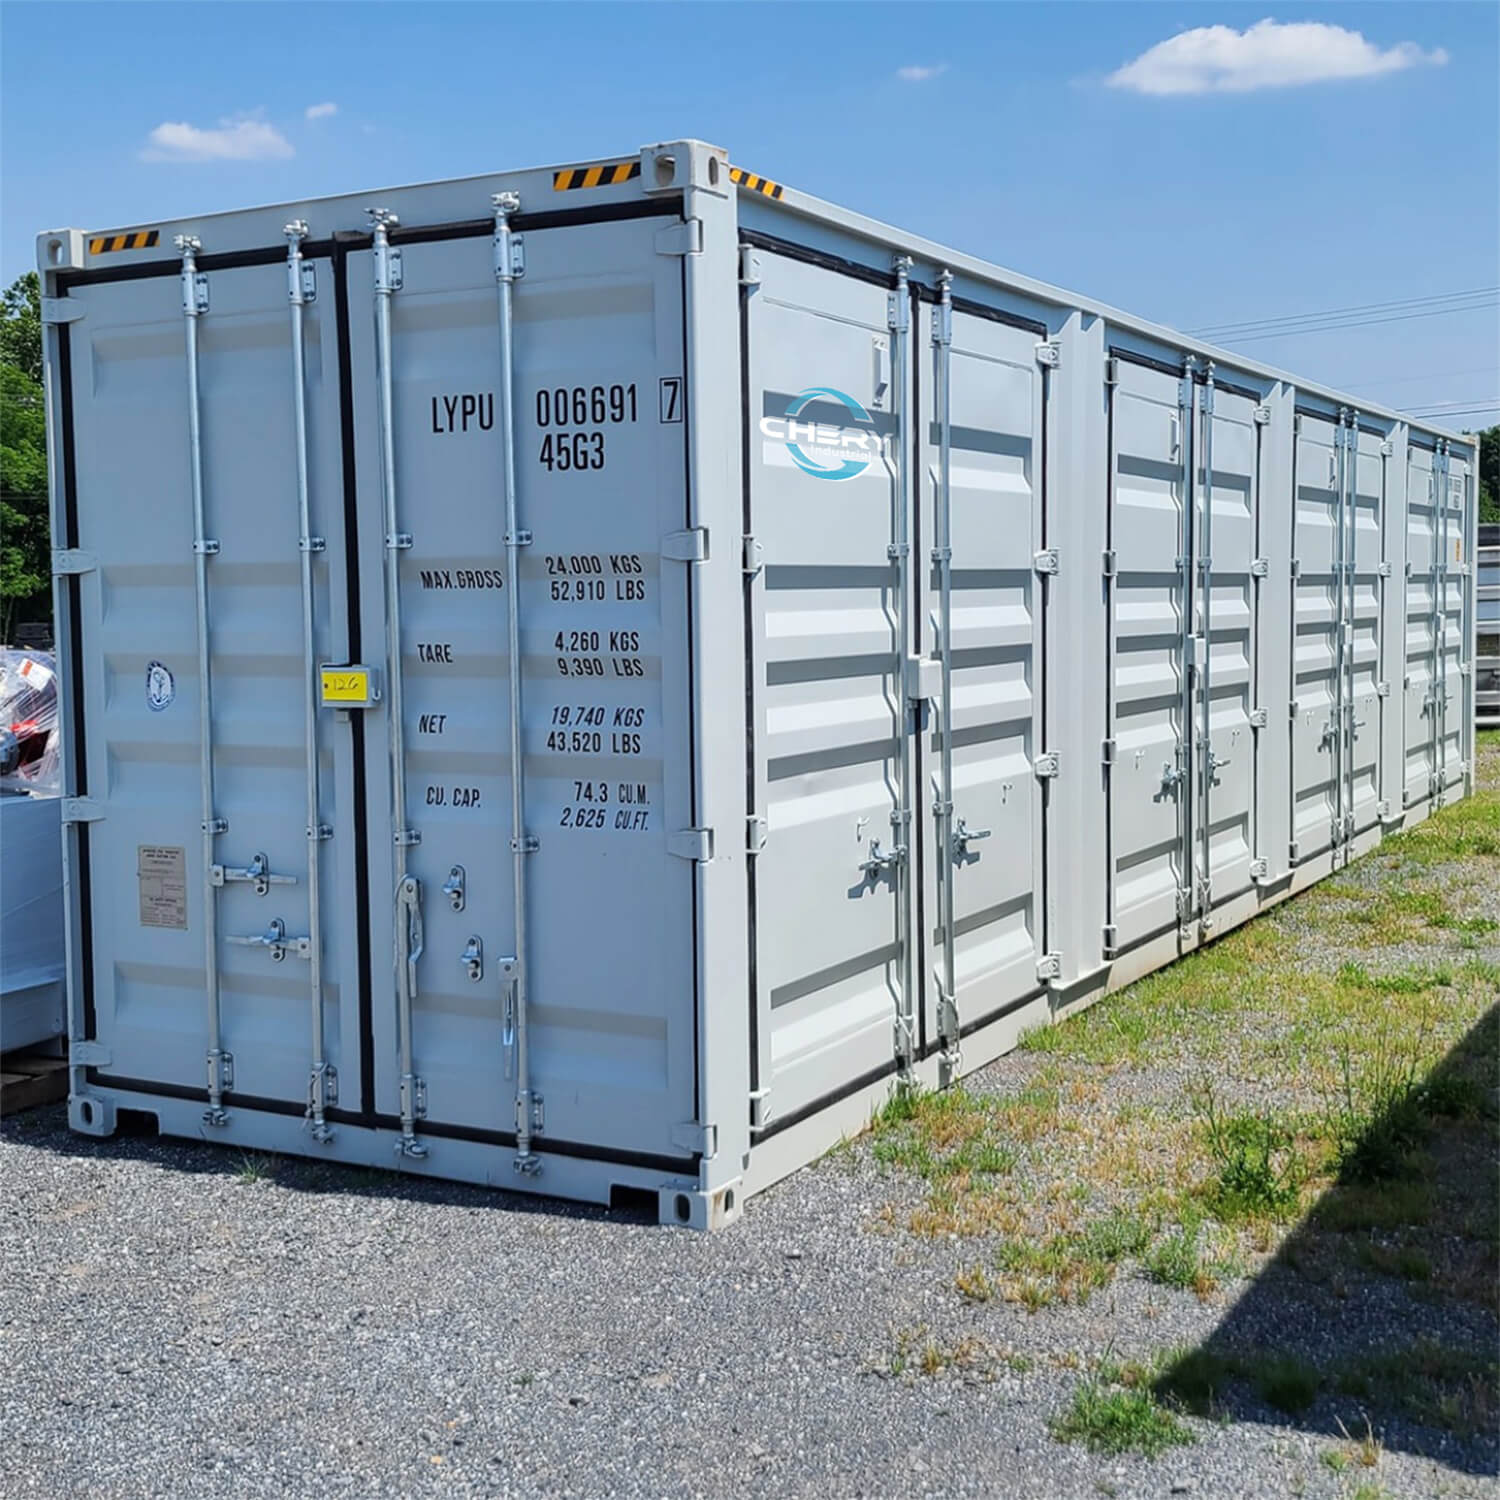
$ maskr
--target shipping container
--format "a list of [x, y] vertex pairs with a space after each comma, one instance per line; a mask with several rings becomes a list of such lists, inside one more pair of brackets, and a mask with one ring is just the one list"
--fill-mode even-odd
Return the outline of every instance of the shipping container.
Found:
[[1472, 789], [1474, 444], [814, 199], [686, 139], [628, 156], [127, 228], [40, 236], [65, 736], [72, 1126], [99, 1135], [141, 1111], [171, 1134], [609, 1203], [649, 1196], [665, 1221], [713, 1227], [738, 1217], [747, 1197], [859, 1129], [899, 1079], [938, 1086], [1012, 1048], [1018, 1037], [1207, 942]]
[[1500, 523], [1479, 523], [1477, 548], [1475, 705], [1477, 722], [1480, 727], [1500, 727]]

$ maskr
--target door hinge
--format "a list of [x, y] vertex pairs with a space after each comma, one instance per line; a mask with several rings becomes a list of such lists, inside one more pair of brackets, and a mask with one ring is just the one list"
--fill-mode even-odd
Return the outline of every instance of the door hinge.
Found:
[[1256, 425], [1264, 426], [1270, 424], [1272, 417], [1272, 411], [1269, 405], [1262, 404], [1254, 407], [1253, 420]]
[[746, 821], [746, 849], [748, 853], [759, 853], [764, 849], [767, 841], [767, 822], [765, 818], [757, 815], [748, 815]]
[[1059, 551], [1055, 548], [1049, 548], [1035, 553], [1033, 559], [1033, 569], [1040, 575], [1057, 575], [1059, 571]]
[[1290, 576], [1293, 581], [1300, 581], [1301, 573], [1301, 564], [1300, 559], [1293, 558], [1290, 564]]
[[1118, 925], [1110, 923], [1103, 926], [1101, 934], [1102, 947], [1106, 956], [1114, 954], [1118, 949]]
[[53, 549], [51, 569], [53, 576], [73, 576], [95, 571], [97, 567], [97, 558], [94, 553], [80, 549], [61, 549]]
[[1117, 576], [1118, 570], [1117, 552], [1113, 549], [1108, 549], [1102, 552], [1101, 570], [1104, 577], [1113, 578]]
[[1249, 725], [1254, 729], [1267, 728], [1268, 720], [1268, 711], [1263, 707], [1252, 710], [1249, 716]]
[[660, 554], [664, 559], [692, 562], [704, 562], [709, 557], [708, 531], [706, 527], [696, 527], [690, 529], [672, 532], [662, 538]]
[[1378, 564], [1377, 572], [1379, 577], [1387, 578], [1392, 576], [1392, 564], [1388, 561], [1383, 561]]
[[1292, 863], [1296, 863], [1299, 857], [1300, 841], [1296, 840], [1290, 840], [1288, 846], [1288, 853], [1289, 859]]
[[41, 322], [45, 325], [59, 325], [68, 324], [82, 319], [88, 311], [88, 303], [82, 300], [66, 297], [57, 298], [44, 296], [41, 300]]
[[71, 1064], [96, 1067], [109, 1067], [113, 1060], [112, 1049], [96, 1041], [71, 1041], [68, 1046], [68, 1059]]
[[1269, 872], [1268, 860], [1262, 857], [1251, 860], [1249, 867], [1249, 876], [1253, 883], [1260, 883], [1267, 880]]
[[1376, 693], [1378, 697], [1385, 697], [1389, 696], [1390, 690], [1390, 683], [1387, 681], [1381, 681], [1376, 683]]
[[757, 286], [761, 284], [762, 274], [760, 257], [752, 245], [740, 245], [739, 250], [739, 281], [742, 286]]
[[908, 699], [916, 701], [930, 700], [940, 695], [942, 661], [914, 656], [907, 656], [904, 663], [905, 695]]
[[1035, 358], [1039, 365], [1050, 368], [1057, 368], [1060, 364], [1060, 344], [1056, 341], [1040, 341], [1035, 346]]
[[1378, 819], [1383, 822], [1391, 820], [1392, 813], [1391, 804], [1389, 799], [1383, 799], [1377, 802], [1376, 810]]
[[1062, 956], [1060, 952], [1049, 952], [1040, 956], [1037, 962], [1036, 973], [1039, 982], [1047, 982], [1060, 979], [1062, 974]]
[[1383, 457], [1390, 457], [1393, 453], [1393, 443], [1388, 438], [1379, 444], [1379, 454]]
[[668, 256], [682, 256], [702, 253], [703, 243], [703, 225], [701, 219], [689, 218], [679, 223], [665, 227], [657, 232], [655, 239], [656, 254]]
[[1268, 577], [1268, 559], [1263, 557], [1253, 558], [1250, 565], [1251, 576], [1258, 578]]
[[1117, 740], [1113, 737], [1104, 739], [1101, 748], [1101, 758], [1103, 763], [1107, 765], [1115, 763], [1117, 752]]
[[1033, 770], [1036, 777], [1040, 779], [1057, 778], [1060, 773], [1060, 756], [1058, 752], [1047, 752], [1037, 757], [1033, 764]]
[[713, 858], [713, 830], [709, 828], [688, 828], [669, 834], [667, 841], [667, 849], [670, 854], [690, 861], [707, 862]]
[[760, 572], [764, 566], [763, 547], [753, 535], [745, 535], [742, 539], [742, 569], [745, 575], [752, 577]]
[[1104, 373], [1104, 384], [1111, 387], [1117, 385], [1119, 380], [1119, 359], [1113, 356], [1106, 359]]
[[717, 1154], [717, 1127], [712, 1125], [702, 1125], [696, 1122], [686, 1122], [672, 1126], [669, 1133], [672, 1143], [693, 1154], [708, 1160]]
[[87, 797], [66, 797], [61, 800], [60, 819], [63, 824], [90, 823], [103, 820], [106, 815], [102, 804], [94, 799]]
[[762, 1088], [750, 1092], [749, 1097], [750, 1126], [752, 1130], [764, 1129], [771, 1119], [771, 1108], [769, 1104], [769, 1089]]

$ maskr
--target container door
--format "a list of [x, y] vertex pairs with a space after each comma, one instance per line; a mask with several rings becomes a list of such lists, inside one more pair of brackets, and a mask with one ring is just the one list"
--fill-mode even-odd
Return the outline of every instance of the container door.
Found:
[[[516, 958], [524, 956], [531, 1119], [539, 1152], [554, 1142], [679, 1157], [672, 1130], [695, 1117], [694, 851], [679, 836], [693, 825], [689, 693], [682, 258], [657, 252], [656, 236], [676, 219], [650, 218], [517, 233], [525, 270], [514, 283], [513, 415], [520, 538], [520, 578], [509, 576], [502, 464], [504, 420], [495, 249], [490, 236], [403, 243], [390, 308], [391, 495], [379, 491], [382, 370], [376, 353], [374, 252], [351, 256], [351, 297], [362, 454], [362, 501], [369, 528], [388, 533], [397, 555], [394, 589], [366, 588], [367, 633], [378, 640], [393, 602], [400, 621], [399, 648], [385, 670], [399, 681], [368, 744], [376, 1108], [387, 1117], [402, 1109], [402, 962], [409, 970], [414, 1127], [514, 1135], [519, 1081]], [[512, 823], [511, 675], [519, 674], [526, 826]], [[507, 650], [510, 589], [518, 589], [521, 659]], [[518, 871], [528, 914], [519, 951], [515, 915]]]
[[[951, 343], [942, 342], [943, 309], [924, 305], [919, 332], [922, 407], [920, 566], [929, 574], [921, 620], [921, 655], [949, 666], [948, 693], [939, 685], [923, 741], [923, 819], [931, 854], [925, 863], [924, 911], [928, 916], [927, 1032], [946, 1041], [1036, 988], [1042, 937], [1042, 788], [1033, 769], [1040, 745], [1042, 689], [1041, 608], [1045, 577], [1035, 566], [1044, 545], [1040, 475], [1045, 373], [1035, 360], [1036, 332], [961, 312], [951, 313]], [[948, 430], [948, 605], [943, 602], [943, 430]], [[945, 996], [955, 999], [956, 1015], [939, 1014]]]
[[[338, 1081], [356, 1093], [359, 1074], [355, 850], [350, 729], [307, 709], [315, 664], [347, 658], [348, 638], [335, 298], [330, 263], [320, 259], [300, 273], [309, 533], [300, 515], [297, 370], [286, 264], [211, 271], [188, 282], [197, 342], [196, 381], [188, 357], [183, 278], [177, 274], [74, 287], [66, 301], [85, 310], [68, 328], [78, 546], [89, 569], [80, 575], [81, 637], [73, 670], [83, 689], [81, 791], [98, 816], [81, 828], [86, 994], [106, 1080], [202, 1091], [212, 1073], [230, 1110], [238, 1096], [305, 1105], [321, 1035], [324, 1105], [332, 1105]], [[201, 436], [202, 526], [195, 524], [192, 412]]]
[[1464, 671], [1468, 662], [1469, 640], [1466, 605], [1471, 560], [1466, 556], [1468, 471], [1467, 459], [1447, 452], [1442, 457], [1442, 487], [1444, 507], [1440, 520], [1442, 563], [1438, 595], [1442, 603], [1439, 631], [1441, 643], [1439, 662], [1441, 692], [1438, 739], [1437, 788], [1440, 796], [1461, 785], [1464, 778], [1469, 717]]
[[1299, 412], [1294, 462], [1293, 559], [1292, 858], [1294, 864], [1330, 848], [1341, 832], [1340, 735], [1341, 703], [1341, 573], [1338, 568], [1343, 507], [1340, 430], [1331, 419]]
[[1349, 702], [1344, 802], [1348, 832], [1351, 837], [1371, 828], [1379, 821], [1381, 721], [1384, 704], [1381, 690], [1383, 580], [1381, 574], [1387, 458], [1382, 455], [1383, 435], [1364, 429], [1347, 432], [1355, 458], [1351, 478], [1351, 506], [1347, 536], [1346, 577], [1347, 616], [1345, 654]]
[[891, 1067], [899, 1031], [912, 1029], [908, 895], [913, 828], [907, 821], [912, 773], [904, 678], [910, 616], [902, 606], [905, 487], [897, 460], [899, 392], [908, 389], [912, 368], [900, 360], [901, 339], [889, 326], [894, 308], [887, 289], [766, 252], [757, 252], [759, 284], [746, 292], [748, 527], [761, 564], [751, 586], [750, 607], [765, 647], [750, 669], [752, 802], [764, 824], [764, 847], [755, 859], [752, 926], [758, 1074], [764, 1120], [783, 1118], [855, 1080]]
[[1412, 443], [1408, 448], [1406, 481], [1407, 555], [1405, 588], [1404, 805], [1410, 807], [1425, 801], [1435, 789], [1438, 741], [1438, 691], [1441, 685], [1438, 661], [1439, 623], [1439, 558], [1436, 454]]
[[1198, 759], [1200, 872], [1208, 877], [1201, 907], [1208, 923], [1212, 907], [1243, 893], [1251, 885], [1255, 737], [1250, 724], [1253, 706], [1254, 618], [1253, 580], [1258, 494], [1258, 433], [1254, 399], [1207, 384], [1199, 389], [1201, 452], [1197, 463], [1200, 500], [1197, 545], [1200, 629], [1207, 641], [1198, 689], [1203, 700], [1199, 718], [1206, 732]]
[[1115, 758], [1109, 772], [1111, 922], [1115, 948], [1121, 950], [1177, 924], [1180, 892], [1190, 881], [1188, 845], [1192, 724], [1185, 710], [1184, 624], [1192, 625], [1184, 557], [1191, 425], [1182, 407], [1183, 382], [1175, 376], [1120, 357], [1111, 400], [1111, 546], [1115, 554], [1110, 631], [1110, 687]]

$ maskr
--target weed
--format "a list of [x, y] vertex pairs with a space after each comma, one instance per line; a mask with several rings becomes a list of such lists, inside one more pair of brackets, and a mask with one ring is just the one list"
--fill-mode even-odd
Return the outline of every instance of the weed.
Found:
[[1160, 1284], [1184, 1290], [1193, 1287], [1200, 1273], [1200, 1265], [1195, 1234], [1179, 1230], [1158, 1243], [1145, 1257], [1143, 1264], [1149, 1278]]
[[1342, 1474], [1350, 1468], [1352, 1462], [1345, 1453], [1336, 1449], [1328, 1449], [1319, 1454], [1319, 1460], [1322, 1465], [1336, 1474]]
[[994, 1289], [982, 1266], [975, 1265], [960, 1271], [955, 1278], [956, 1289], [968, 1300], [976, 1302], [988, 1302], [994, 1295]]
[[1090, 1258], [1113, 1264], [1126, 1258], [1140, 1256], [1149, 1244], [1152, 1229], [1142, 1217], [1117, 1207], [1103, 1218], [1091, 1222], [1081, 1234], [1080, 1249]]
[[1412, 1281], [1429, 1281], [1432, 1273], [1431, 1261], [1426, 1253], [1414, 1246], [1401, 1246], [1389, 1248], [1370, 1239], [1360, 1242], [1357, 1253], [1361, 1264], [1376, 1272]]
[[1298, 1416], [1312, 1404], [1319, 1392], [1320, 1378], [1316, 1368], [1294, 1357], [1284, 1356], [1267, 1361], [1256, 1370], [1254, 1379], [1257, 1391], [1268, 1404], [1291, 1416]]
[[236, 1174], [236, 1180], [243, 1185], [249, 1185], [274, 1178], [277, 1166], [277, 1158], [273, 1155], [255, 1152], [247, 1152], [242, 1154]]
[[1407, 1047], [1397, 1046], [1385, 1032], [1378, 1036], [1363, 1076], [1355, 1080], [1352, 1045], [1347, 1039], [1340, 1047], [1340, 1085], [1328, 1114], [1327, 1131], [1335, 1143], [1337, 1165], [1343, 1180], [1364, 1183], [1386, 1182], [1408, 1172], [1410, 1152], [1427, 1137], [1429, 1123], [1419, 1088], [1419, 1061], [1429, 1022], [1425, 1013], [1416, 1043]]
[[1270, 1117], [1246, 1113], [1230, 1115], [1221, 1112], [1211, 1086], [1198, 1093], [1193, 1104], [1218, 1173], [1206, 1196], [1209, 1208], [1225, 1223], [1262, 1216], [1282, 1221], [1295, 1213], [1300, 1195], [1301, 1169], [1293, 1150], [1293, 1132]]
[[1051, 1422], [1050, 1431], [1059, 1442], [1081, 1442], [1093, 1452], [1113, 1454], [1132, 1452], [1155, 1458], [1171, 1447], [1194, 1442], [1194, 1434], [1176, 1415], [1161, 1405], [1148, 1391], [1112, 1388], [1100, 1378], [1086, 1378], [1076, 1389], [1070, 1407]]

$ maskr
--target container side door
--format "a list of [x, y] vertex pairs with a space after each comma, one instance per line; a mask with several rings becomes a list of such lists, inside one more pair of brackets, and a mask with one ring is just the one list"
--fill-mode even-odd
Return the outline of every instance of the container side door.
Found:
[[1200, 490], [1211, 513], [1208, 528], [1200, 528], [1198, 543], [1204, 628], [1206, 636], [1207, 753], [1199, 759], [1203, 793], [1200, 823], [1208, 844], [1212, 905], [1220, 904], [1249, 888], [1253, 844], [1252, 821], [1256, 739], [1251, 727], [1254, 687], [1254, 585], [1251, 567], [1255, 554], [1259, 430], [1254, 421], [1255, 402], [1242, 395], [1215, 388], [1211, 396], [1212, 408], [1199, 419], [1213, 428], [1199, 467]]
[[[368, 738], [377, 1107], [383, 1116], [400, 1109], [392, 776], [404, 775], [407, 818], [418, 839], [405, 849], [421, 908], [411, 1044], [423, 1125], [511, 1135], [517, 1123], [517, 1024], [509, 963], [516, 957], [514, 839], [536, 840], [520, 861], [526, 888], [530, 1092], [539, 1096], [537, 1151], [554, 1141], [642, 1153], [681, 1155], [671, 1132], [694, 1117], [695, 1027], [693, 852], [674, 837], [692, 826], [686, 523], [682, 260], [655, 249], [668, 216], [519, 233], [526, 266], [514, 289], [514, 413], [519, 524], [529, 534], [516, 580], [509, 576], [501, 467], [500, 344], [494, 253], [490, 236], [402, 244], [401, 286], [391, 298], [395, 484], [398, 518], [404, 756], [394, 765], [385, 724]], [[379, 392], [371, 330], [372, 256], [350, 258], [353, 316], [367, 525], [381, 528], [375, 407]], [[519, 587], [526, 824], [512, 823], [507, 591]], [[366, 590], [367, 633], [382, 639], [384, 603], [377, 582]]]
[[[933, 377], [922, 381], [921, 526], [923, 567], [930, 573], [922, 622], [922, 655], [937, 659], [951, 651], [953, 785], [944, 787], [941, 739], [948, 705], [936, 699], [925, 739], [926, 835], [931, 845], [923, 903], [928, 919], [928, 1035], [938, 1034], [937, 999], [946, 982], [941, 882], [950, 871], [957, 1022], [965, 1029], [1037, 987], [1037, 962], [1041, 949], [1042, 796], [1033, 767], [1040, 745], [1042, 577], [1034, 568], [1042, 543], [1041, 434], [1045, 431], [1042, 372], [1035, 359], [1036, 333], [962, 312], [953, 313], [950, 374], [951, 642], [942, 638], [939, 564], [928, 560], [925, 539], [939, 536], [934, 509], [942, 500], [936, 395], [942, 349], [931, 336], [938, 311], [924, 306], [920, 345]], [[939, 807], [952, 802], [953, 833], [945, 850]]]
[[[204, 481], [208, 672], [199, 657], [183, 281], [175, 275], [72, 288], [87, 313], [69, 328], [80, 546], [98, 562], [84, 577], [81, 655], [87, 792], [102, 816], [86, 826], [93, 1011], [107, 1079], [203, 1090], [207, 1057], [205, 924], [215, 921], [220, 1020], [230, 1109], [237, 1095], [300, 1104], [308, 1100], [313, 1009], [305, 944], [310, 933], [305, 693], [309, 661], [347, 660], [347, 610], [335, 303], [329, 262], [308, 262], [317, 293], [304, 312], [311, 525], [323, 546], [313, 554], [314, 636], [302, 632], [301, 543], [288, 273], [284, 264], [211, 271], [202, 279], [198, 385]], [[318, 840], [325, 1058], [349, 1090], [358, 1089], [358, 1019], [355, 861], [349, 728], [318, 714], [320, 816], [332, 836]], [[206, 861], [200, 811], [200, 707], [205, 679], [210, 690], [213, 811], [222, 825]]]
[[1337, 426], [1332, 420], [1300, 412], [1296, 444], [1293, 520], [1293, 568], [1292, 859], [1297, 863], [1332, 846], [1335, 821], [1339, 818], [1340, 654], [1339, 548], [1341, 497]]
[[1469, 666], [1468, 597], [1473, 571], [1467, 551], [1469, 471], [1468, 460], [1455, 452], [1444, 455], [1444, 513], [1441, 519], [1443, 565], [1440, 574], [1439, 597], [1442, 601], [1440, 670], [1442, 690], [1438, 760], [1438, 789], [1445, 797], [1453, 787], [1461, 786], [1465, 774], [1469, 711], [1465, 670]]
[[1381, 724], [1384, 701], [1380, 692], [1382, 653], [1382, 556], [1387, 460], [1382, 454], [1383, 435], [1361, 429], [1354, 435], [1354, 466], [1346, 586], [1350, 601], [1345, 650], [1351, 695], [1347, 749], [1345, 806], [1351, 835], [1363, 832], [1379, 821]]
[[1192, 727], [1184, 722], [1182, 642], [1186, 576], [1181, 564], [1184, 536], [1184, 445], [1192, 440], [1180, 404], [1179, 378], [1120, 358], [1112, 398], [1111, 530], [1116, 570], [1110, 658], [1116, 746], [1110, 776], [1111, 918], [1119, 950], [1177, 924], [1179, 889], [1187, 884], [1185, 803], [1191, 796], [1191, 782], [1184, 779]]
[[1412, 443], [1408, 449], [1406, 481], [1407, 549], [1405, 605], [1404, 763], [1405, 767], [1404, 805], [1412, 806], [1425, 801], [1434, 789], [1437, 745], [1437, 689], [1441, 686], [1437, 666], [1438, 628], [1438, 508], [1434, 452]]
[[898, 562], [892, 548], [906, 487], [897, 467], [896, 378], [909, 388], [909, 372], [893, 372], [887, 289], [770, 253], [758, 252], [761, 282], [748, 297], [747, 425], [750, 528], [762, 562], [763, 654], [751, 685], [751, 722], [764, 728], [752, 749], [750, 773], [766, 826], [755, 874], [755, 981], [761, 1089], [768, 1092], [769, 1119], [781, 1118], [893, 1063], [896, 1022], [907, 1014], [910, 912], [903, 908], [914, 827], [902, 825], [902, 785], [911, 768], [903, 670], [910, 627], [898, 609]]

